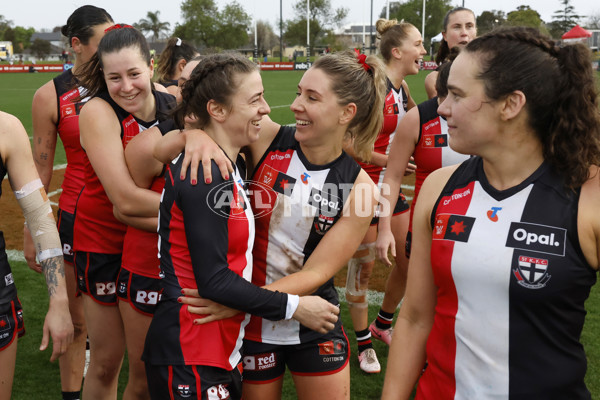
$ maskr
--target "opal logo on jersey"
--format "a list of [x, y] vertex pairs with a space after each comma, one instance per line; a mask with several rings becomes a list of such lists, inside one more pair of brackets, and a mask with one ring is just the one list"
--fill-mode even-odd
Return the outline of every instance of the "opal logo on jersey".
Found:
[[519, 285], [529, 289], [540, 289], [546, 286], [551, 277], [548, 273], [548, 260], [534, 257], [524, 256], [518, 256], [517, 266], [513, 269], [513, 273]]
[[335, 216], [341, 210], [340, 199], [328, 191], [321, 191], [313, 187], [312, 186], [309, 200], [309, 204], [319, 209], [321, 213], [327, 216]]
[[491, 207], [491, 209], [487, 211], [487, 218], [494, 222], [497, 222], [499, 218], [497, 214], [498, 212], [498, 211], [502, 210], [502, 207]]
[[510, 227], [506, 245], [508, 247], [556, 255], [561, 256], [565, 256], [566, 238], [566, 230], [561, 228], [537, 224], [518, 222], [512, 222]]

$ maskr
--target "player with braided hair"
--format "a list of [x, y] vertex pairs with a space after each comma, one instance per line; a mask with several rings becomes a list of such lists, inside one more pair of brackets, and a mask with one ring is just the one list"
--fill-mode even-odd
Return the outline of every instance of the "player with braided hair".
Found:
[[[163, 292], [145, 343], [144, 355], [151, 399], [181, 398], [236, 399], [241, 398], [240, 350], [249, 315], [234, 313], [227, 318], [202, 325], [195, 324], [187, 305], [178, 302], [183, 287], [197, 289], [201, 296], [240, 310], [273, 320], [296, 319], [323, 334], [334, 327], [339, 309], [318, 296], [301, 297], [260, 288], [249, 282], [253, 272], [254, 217], [238, 167], [227, 179], [217, 178], [208, 185], [193, 185], [188, 181], [179, 179], [184, 158], [183, 154], [167, 166], [165, 186], [161, 200], [159, 220], [160, 262]], [[239, 54], [225, 53], [208, 56], [202, 60], [182, 87], [182, 101], [173, 114], [178, 127], [189, 123], [188, 115], [195, 116], [192, 126], [201, 129], [222, 148], [230, 160], [237, 160], [240, 148], [258, 140], [263, 118], [270, 110], [263, 96], [262, 80], [256, 64]]]
[[[384, 67], [378, 57], [360, 55], [350, 52], [341, 52], [320, 57], [304, 75], [298, 86], [297, 98], [290, 107], [296, 118], [296, 128], [281, 126], [263, 116], [259, 139], [248, 147], [246, 154], [247, 166], [251, 172], [250, 191], [255, 211], [256, 230], [253, 283], [282, 291], [301, 295], [316, 294], [337, 306], [339, 302], [332, 278], [346, 264], [359, 245], [374, 214], [376, 188], [370, 178], [343, 149], [344, 140], [353, 138], [354, 152], [367, 159], [383, 121], [382, 111], [386, 88]], [[294, 321], [273, 321], [253, 317], [247, 329], [244, 344], [243, 390], [245, 399], [281, 399], [284, 373], [289, 367], [299, 399], [349, 399], [350, 393], [349, 342], [339, 320], [333, 330], [325, 334], [311, 330], [310, 326]], [[219, 312], [196, 297], [199, 293], [186, 290], [182, 302], [191, 305], [187, 310], [199, 314], [210, 314], [209, 321], [219, 317]], [[190, 180], [196, 180], [198, 157], [186, 151], [184, 166], [191, 161]], [[185, 148], [202, 148], [190, 138], [207, 137], [189, 130]], [[210, 162], [203, 172], [205, 177], [210, 177]], [[170, 156], [163, 154], [162, 159], [168, 160]]]
[[588, 48], [580, 44], [558, 48], [552, 40], [532, 28], [515, 27], [489, 33], [470, 42], [452, 64], [448, 81], [448, 95], [437, 111], [447, 119], [451, 147], [460, 153], [476, 155], [458, 166], [443, 168], [432, 173], [423, 184], [413, 220], [413, 240], [407, 293], [395, 328], [382, 399], [408, 399], [427, 359], [428, 366], [419, 381], [416, 399], [492, 398], [513, 399], [591, 399], [584, 381], [587, 357], [579, 340], [586, 315], [584, 303], [597, 279], [600, 260], [600, 119], [597, 87]]
[[[418, 74], [425, 51], [420, 33], [417, 28], [408, 22], [392, 20], [378, 19], [376, 26], [380, 40], [379, 47], [384, 62], [387, 79], [387, 89], [383, 111], [384, 124], [378, 135], [369, 161], [356, 157], [357, 161], [379, 188], [382, 193], [387, 193], [388, 188], [382, 185], [384, 176], [389, 159], [388, 155], [400, 123], [408, 111], [416, 106], [405, 80], [405, 76]], [[360, 368], [367, 373], [379, 373], [381, 368], [371, 341], [373, 337], [390, 345], [392, 334], [392, 323], [395, 312], [404, 294], [408, 261], [403, 251], [396, 251], [395, 262], [387, 278], [385, 293], [377, 318], [369, 326], [367, 291], [369, 282], [375, 263], [375, 243], [377, 236], [377, 218], [374, 218], [369, 229], [356, 253], [349, 262], [346, 284], [346, 297], [358, 345], [358, 357]], [[390, 214], [388, 221], [390, 230], [395, 234], [398, 249], [403, 250], [409, 219], [409, 206], [399, 187], [395, 193], [388, 194], [396, 199], [394, 208], [381, 207], [380, 214]], [[346, 149], [351, 155], [352, 149]]]

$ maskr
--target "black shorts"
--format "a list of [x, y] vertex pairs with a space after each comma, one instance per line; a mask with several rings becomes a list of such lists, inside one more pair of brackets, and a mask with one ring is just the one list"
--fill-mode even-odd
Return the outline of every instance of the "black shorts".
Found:
[[287, 365], [293, 375], [316, 376], [333, 374], [341, 370], [347, 365], [350, 355], [350, 348], [348, 340], [342, 325], [318, 339], [311, 342], [294, 345], [277, 345], [245, 340], [243, 348], [243, 381], [257, 384], [268, 383], [276, 380], [283, 376]]
[[0, 306], [0, 351], [2, 351], [12, 343], [17, 336], [22, 337], [25, 333], [22, 306], [17, 296], [9, 302]]
[[105, 305], [117, 305], [117, 300], [116, 290], [117, 284], [117, 279], [121, 265], [121, 254], [106, 254], [80, 251], [76, 251], [74, 255], [77, 273], [78, 290], [82, 293], [89, 295], [93, 299], [100, 304]]
[[[401, 191], [400, 193], [392, 214], [394, 216], [407, 212], [410, 208], [410, 206], [407, 201], [403, 193]], [[374, 216], [370, 224], [371, 226], [376, 224], [377, 226], [379, 218], [377, 214], [376, 216]], [[378, 211], [379, 213], [379, 208]]]
[[160, 278], [153, 278], [133, 273], [124, 267], [121, 267], [117, 281], [117, 295], [120, 301], [126, 301], [137, 311], [145, 315], [153, 316], [157, 305], [162, 293], [161, 282]]
[[240, 368], [236, 368], [231, 371], [219, 368], [207, 366], [185, 365], [152, 365], [146, 362], [145, 367], [150, 398], [154, 400], [177, 399], [205, 399], [210, 400], [231, 399], [235, 400], [241, 399], [242, 389]]
[[71, 264], [74, 264], [73, 241], [74, 215], [58, 208], [57, 217], [57, 225], [60, 238], [63, 248], [63, 253], [64, 261]]

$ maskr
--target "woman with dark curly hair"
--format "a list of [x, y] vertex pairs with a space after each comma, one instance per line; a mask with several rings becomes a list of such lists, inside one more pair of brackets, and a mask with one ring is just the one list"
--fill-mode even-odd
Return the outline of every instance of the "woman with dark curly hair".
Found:
[[580, 44], [558, 48], [553, 41], [532, 28], [517, 27], [493, 32], [470, 42], [452, 64], [448, 81], [448, 95], [438, 112], [447, 119], [451, 147], [460, 153], [476, 155], [458, 166], [443, 168], [432, 173], [423, 184], [413, 220], [413, 241], [406, 297], [400, 312], [390, 352], [383, 399], [408, 399], [427, 359], [428, 365], [419, 381], [416, 399], [484, 398], [555, 399], [591, 399], [585, 384], [586, 356], [579, 340], [586, 315], [584, 304], [597, 277], [600, 260], [600, 117], [597, 88], [588, 48]]

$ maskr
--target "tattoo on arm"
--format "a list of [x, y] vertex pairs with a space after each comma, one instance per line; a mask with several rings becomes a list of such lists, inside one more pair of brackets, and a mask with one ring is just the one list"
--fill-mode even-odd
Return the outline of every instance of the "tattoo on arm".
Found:
[[59, 282], [59, 277], [62, 277], [64, 279], [65, 274], [64, 269], [64, 265], [62, 256], [58, 256], [47, 259], [41, 262], [42, 269], [44, 273], [48, 291], [49, 297], [51, 297], [56, 293]]
[[48, 154], [43, 152], [41, 153], [40, 154], [40, 158], [43, 160], [48, 160]]

